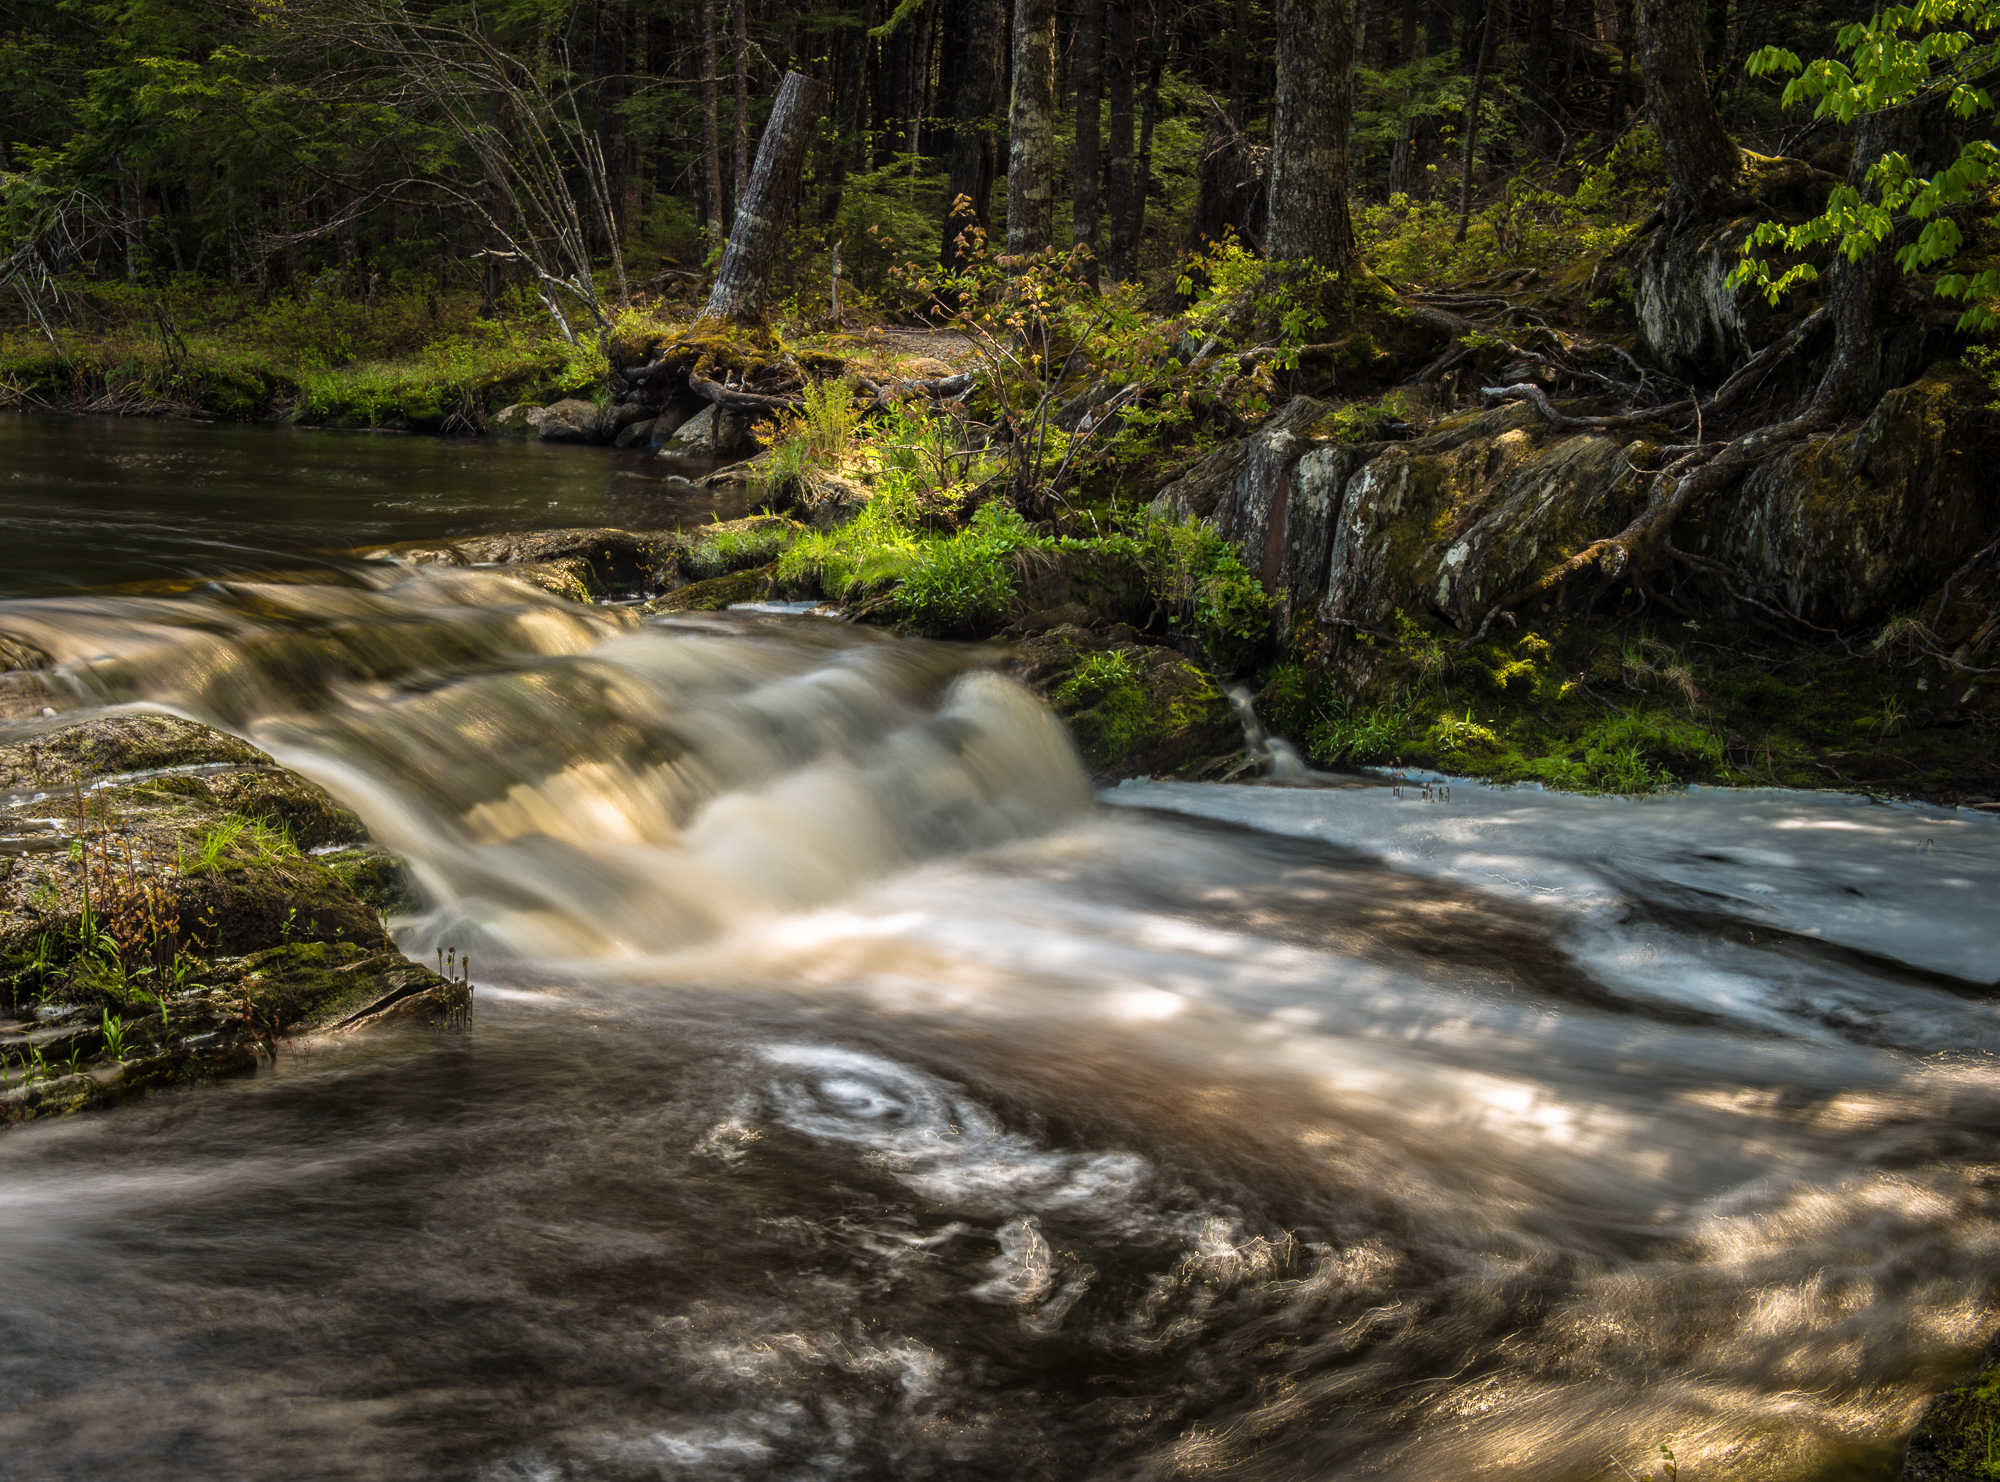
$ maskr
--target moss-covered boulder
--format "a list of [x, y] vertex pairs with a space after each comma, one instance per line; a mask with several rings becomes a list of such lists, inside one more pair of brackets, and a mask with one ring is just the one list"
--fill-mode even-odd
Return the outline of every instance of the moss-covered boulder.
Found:
[[770, 595], [776, 570], [775, 563], [690, 583], [649, 602], [644, 609], [650, 613], [722, 610], [737, 604], [762, 600]]
[[2000, 496], [1976, 433], [1985, 420], [1986, 393], [1978, 378], [1954, 363], [1940, 362], [1911, 384], [1886, 393], [1861, 425], [1836, 436], [1794, 444], [1754, 469], [1735, 493], [1718, 500], [1699, 529], [1682, 540], [1740, 570], [1789, 609], [1823, 625], [1843, 627], [1879, 618], [1927, 593], [2000, 523]]
[[1091, 768], [1105, 777], [1186, 773], [1242, 750], [1243, 733], [1226, 698], [1209, 674], [1174, 650], [1122, 640], [1120, 636], [1066, 624], [1014, 643], [1010, 651], [1018, 677], [1046, 699], [1068, 724]]
[[1980, 1369], [1934, 1399], [1910, 1441], [1898, 1482], [1987, 1482], [2000, 1473], [2000, 1345], [1996, 1342], [1985, 1355]]
[[367, 846], [360, 821], [319, 789], [240, 740], [170, 715], [112, 715], [41, 729], [0, 748], [0, 913], [0, 1123], [80, 1109], [147, 1089], [251, 1068], [275, 1035], [355, 1028], [388, 1017], [462, 1016], [468, 990], [403, 959], [386, 934], [381, 913], [408, 900], [399, 864]]

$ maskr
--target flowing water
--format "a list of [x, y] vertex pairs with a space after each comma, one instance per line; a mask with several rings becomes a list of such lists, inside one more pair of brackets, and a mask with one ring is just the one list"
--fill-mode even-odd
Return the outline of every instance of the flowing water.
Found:
[[1673, 1445], [1685, 1478], [1886, 1478], [1917, 1410], [2000, 1326], [1999, 828], [1988, 818], [1844, 798], [1718, 791], [1636, 802], [1483, 790], [1126, 785], [1095, 796], [1058, 723], [973, 648], [899, 641], [830, 621], [745, 613], [662, 620], [564, 604], [484, 571], [343, 565], [311, 583], [233, 579], [173, 597], [72, 592], [0, 603], [0, 627], [56, 654], [81, 706], [162, 706], [228, 727], [325, 784], [414, 865], [428, 908], [395, 926], [408, 952], [470, 951], [479, 994], [471, 1030], [313, 1045], [258, 1076], [0, 1136], [0, 1473], [10, 1478], [971, 1479], [1610, 1478]]

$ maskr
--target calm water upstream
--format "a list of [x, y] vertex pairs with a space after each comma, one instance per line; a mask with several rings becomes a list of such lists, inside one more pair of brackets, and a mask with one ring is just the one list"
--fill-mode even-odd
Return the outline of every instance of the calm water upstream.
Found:
[[922, 1479], [1579, 1479], [1621, 1476], [1670, 1442], [1686, 1478], [1885, 1478], [1920, 1405], [2000, 1327], [2000, 823], [1977, 816], [1780, 793], [1700, 793], [1635, 802], [1457, 788], [1447, 803], [1406, 793], [1134, 784], [1094, 796], [1057, 722], [967, 647], [899, 642], [833, 622], [741, 614], [656, 621], [560, 603], [477, 570], [342, 567], [323, 583], [222, 582], [173, 598], [83, 590], [143, 573], [251, 571], [270, 555], [551, 519], [642, 524], [608, 454], [136, 425], [0, 423], [12, 554], [0, 626], [57, 654], [84, 704], [162, 705], [239, 732], [330, 788], [415, 865], [429, 908], [397, 924], [406, 950], [470, 949], [480, 994], [469, 1033], [351, 1041], [286, 1055], [267, 1074], [0, 1136], [0, 1473], [10, 1478]]

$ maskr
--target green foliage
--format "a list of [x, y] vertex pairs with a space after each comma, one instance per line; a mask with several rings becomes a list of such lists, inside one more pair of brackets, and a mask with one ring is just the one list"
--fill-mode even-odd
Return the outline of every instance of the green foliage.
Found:
[[[2000, 0], [1919, 0], [1878, 9], [1870, 19], [1843, 26], [1835, 44], [1840, 55], [1802, 64], [1796, 52], [1767, 46], [1746, 62], [1752, 76], [1794, 74], [1782, 95], [1785, 105], [1811, 102], [1814, 116], [1849, 125], [1866, 115], [1941, 99], [1955, 118], [1968, 121], [1990, 117], [1996, 108], [1983, 83], [2000, 57]], [[2000, 175], [2000, 147], [1987, 138], [1973, 136], [1944, 168], [1929, 176], [1920, 176], [1907, 156], [1891, 151], [1870, 164], [1864, 181], [1876, 198], [1846, 182], [1834, 188], [1823, 212], [1800, 224], [1763, 222], [1749, 238], [1733, 281], [1757, 286], [1774, 305], [1789, 291], [1818, 278], [1810, 261], [1796, 262], [1781, 272], [1758, 249], [1798, 255], [1829, 247], [1855, 262], [1878, 249], [1909, 219], [1923, 223], [1914, 240], [1896, 250], [1896, 263], [1911, 275], [1950, 261], [1965, 244], [1953, 211], [1983, 198]], [[2000, 329], [2000, 267], [1945, 273], [1933, 284], [1936, 294], [1969, 302], [1958, 323], [1963, 331]]]
[[851, 379], [810, 380], [802, 390], [800, 410], [782, 414], [768, 439], [770, 472], [773, 478], [804, 476], [813, 467], [836, 468], [850, 455], [861, 420]]
[[1043, 543], [1012, 507], [996, 501], [981, 505], [965, 528], [944, 537], [919, 541], [897, 597], [896, 608], [913, 631], [934, 636], [967, 636], [998, 619], [1015, 590], [1012, 563], [1015, 554]]
[[1262, 584], [1244, 568], [1235, 550], [1204, 521], [1154, 518], [1141, 522], [1136, 531], [1134, 549], [1154, 591], [1175, 622], [1193, 631], [1222, 671], [1235, 672], [1247, 667], [1270, 641], [1271, 604]]

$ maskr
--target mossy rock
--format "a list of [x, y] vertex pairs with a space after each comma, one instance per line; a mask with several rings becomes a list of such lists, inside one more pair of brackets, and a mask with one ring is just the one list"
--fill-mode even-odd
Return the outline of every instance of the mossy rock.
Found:
[[807, 527], [782, 515], [762, 514], [725, 522], [716, 522], [678, 531], [663, 544], [663, 573], [667, 584], [702, 582], [716, 577], [770, 565]]
[[1115, 633], [1101, 634], [1067, 624], [1013, 644], [1012, 655], [1020, 678], [1046, 699], [1069, 726], [1092, 770], [1109, 777], [1182, 773], [1242, 749], [1243, 733], [1225, 696], [1206, 672], [1172, 649], [1124, 641]]
[[1823, 625], [1842, 626], [1878, 619], [1924, 595], [1988, 539], [2000, 513], [2000, 501], [1975, 434], [1987, 420], [1986, 392], [1976, 376], [1954, 363], [1944, 361], [1910, 384], [1887, 393], [1858, 427], [1833, 437], [1799, 443], [1762, 462], [1733, 494], [1721, 498], [1695, 528], [1676, 538], [1685, 548], [1704, 551], [1747, 573], [1760, 588], [1778, 593], [1787, 608]]
[[2000, 1339], [1982, 1358], [1983, 1367], [1939, 1396], [1932, 1403], [1910, 1441], [1898, 1482], [1992, 1482], [2000, 1473], [2000, 1415]]
[[339, 1034], [395, 1023], [444, 1028], [464, 1024], [471, 1014], [471, 984], [451, 981], [395, 952], [348, 943], [294, 943], [203, 965], [197, 984], [118, 1015], [97, 1007], [61, 1009], [32, 1023], [0, 1024], [0, 1125], [72, 1113], [122, 1100], [152, 1090], [194, 1084], [255, 1069], [278, 1038], [302, 1034]]
[[273, 765], [271, 757], [249, 744], [210, 727], [172, 716], [152, 714], [117, 714], [76, 722], [0, 747], [0, 785], [53, 789], [108, 776], [204, 765]]
[[776, 572], [776, 563], [699, 581], [679, 588], [647, 604], [645, 610], [651, 613], [722, 610], [739, 603], [758, 601], [769, 594]]
[[465, 988], [392, 950], [377, 950], [351, 943], [289, 943], [216, 964], [210, 1002], [222, 1016], [240, 1018], [265, 1033], [312, 1034], [345, 1031], [392, 1018], [421, 1020], [442, 1026], [466, 1010], [469, 996]]
[[368, 837], [359, 817], [339, 804], [320, 787], [293, 773], [275, 767], [207, 775], [182, 775], [156, 779], [149, 788], [209, 802], [226, 812], [283, 826], [299, 849], [312, 849], [331, 844], [358, 844]]
[[379, 848], [364, 845], [319, 855], [318, 862], [331, 872], [358, 898], [385, 916], [416, 910], [420, 904], [407, 867], [399, 857]]

